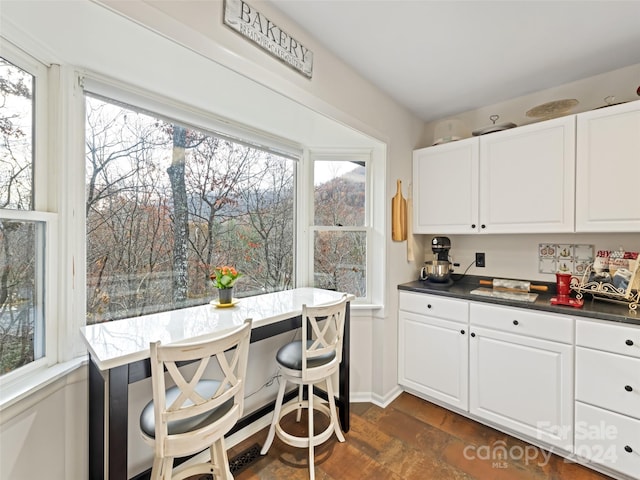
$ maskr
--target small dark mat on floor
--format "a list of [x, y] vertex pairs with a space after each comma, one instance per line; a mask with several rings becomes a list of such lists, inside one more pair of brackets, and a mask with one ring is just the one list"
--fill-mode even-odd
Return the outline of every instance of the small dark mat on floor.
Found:
[[[231, 472], [234, 476], [240, 473], [250, 466], [260, 455], [260, 447], [258, 444], [254, 444], [229, 460], [229, 464]], [[197, 479], [199, 480], [212, 480], [212, 475], [205, 475]]]

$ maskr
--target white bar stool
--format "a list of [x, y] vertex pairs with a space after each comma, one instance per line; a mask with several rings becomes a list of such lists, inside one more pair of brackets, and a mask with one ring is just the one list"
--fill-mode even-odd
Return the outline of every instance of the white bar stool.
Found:
[[[212, 474], [216, 480], [233, 480], [228, 461], [224, 436], [236, 423], [243, 413], [245, 380], [252, 320], [246, 320], [244, 324], [228, 333], [198, 341], [162, 345], [158, 342], [151, 343], [150, 348], [153, 394], [153, 400], [146, 405], [140, 416], [140, 428], [143, 439], [154, 448], [154, 457], [151, 480], [179, 480], [198, 474]], [[173, 459], [197, 453], [210, 448], [210, 461], [190, 466], [173, 472]], [[221, 373], [218, 379], [203, 379], [205, 369], [213, 357]], [[181, 362], [194, 362], [195, 370], [192, 375], [184, 373], [193, 370], [192, 365], [182, 370], [178, 368]], [[167, 389], [165, 385], [165, 368], [168, 375], [176, 385]]]
[[[302, 338], [307, 339], [304, 343], [300, 341], [290, 342], [279, 349], [276, 356], [280, 369], [281, 379], [272, 422], [264, 445], [261, 451], [262, 456], [267, 453], [273, 441], [275, 435], [286, 444], [296, 447], [309, 449], [309, 471], [311, 480], [315, 479], [314, 458], [314, 447], [326, 441], [335, 433], [340, 442], [344, 442], [345, 438], [341, 430], [336, 408], [332, 377], [338, 370], [341, 361], [347, 297], [345, 294], [340, 301], [316, 306], [302, 306]], [[279, 421], [290, 412], [297, 410], [297, 421], [300, 421], [303, 407], [308, 410], [308, 437], [298, 437], [285, 432]], [[318, 433], [314, 433], [314, 409], [329, 417], [329, 424], [325, 430]], [[299, 386], [298, 397], [283, 405], [284, 396], [288, 381]], [[314, 395], [314, 384], [325, 383], [328, 403]], [[304, 385], [308, 390], [307, 400], [303, 399]]]

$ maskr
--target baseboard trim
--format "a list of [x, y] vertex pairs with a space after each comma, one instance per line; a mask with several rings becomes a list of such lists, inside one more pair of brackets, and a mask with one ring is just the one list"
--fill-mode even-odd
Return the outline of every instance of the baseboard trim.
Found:
[[350, 393], [350, 399], [351, 403], [363, 403], [368, 402], [380, 407], [385, 408], [403, 392], [403, 390], [400, 386], [396, 386], [395, 388], [383, 396], [378, 395], [372, 392], [366, 392]]

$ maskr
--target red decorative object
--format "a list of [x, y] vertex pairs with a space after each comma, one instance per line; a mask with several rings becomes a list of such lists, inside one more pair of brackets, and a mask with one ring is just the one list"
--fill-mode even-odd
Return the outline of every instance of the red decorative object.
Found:
[[584, 306], [584, 300], [570, 297], [571, 287], [570, 289], [572, 275], [569, 273], [561, 273], [556, 273], [557, 287], [557, 296], [553, 297], [550, 302], [553, 305], [565, 305], [580, 308]]

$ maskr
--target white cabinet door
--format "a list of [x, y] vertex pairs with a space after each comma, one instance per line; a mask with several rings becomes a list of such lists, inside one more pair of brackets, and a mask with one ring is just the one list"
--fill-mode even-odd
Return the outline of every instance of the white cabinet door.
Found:
[[399, 315], [399, 383], [404, 386], [418, 393], [422, 393], [462, 410], [468, 410], [468, 331], [466, 324], [415, 314], [400, 310]]
[[640, 101], [638, 101], [582, 113], [577, 116], [576, 219], [576, 232], [640, 232], [640, 197], [639, 193], [640, 171]]
[[478, 223], [478, 138], [472, 138], [413, 151], [413, 219], [414, 233], [430, 233], [435, 234], [468, 233], [477, 231]]
[[487, 233], [573, 232], [574, 228], [575, 121], [575, 115], [529, 125], [480, 137], [480, 232]]
[[471, 326], [469, 370], [470, 390], [469, 404], [471, 413], [494, 423], [543, 441], [555, 446], [571, 451], [573, 444], [572, 434], [573, 420], [573, 346], [479, 327]]

